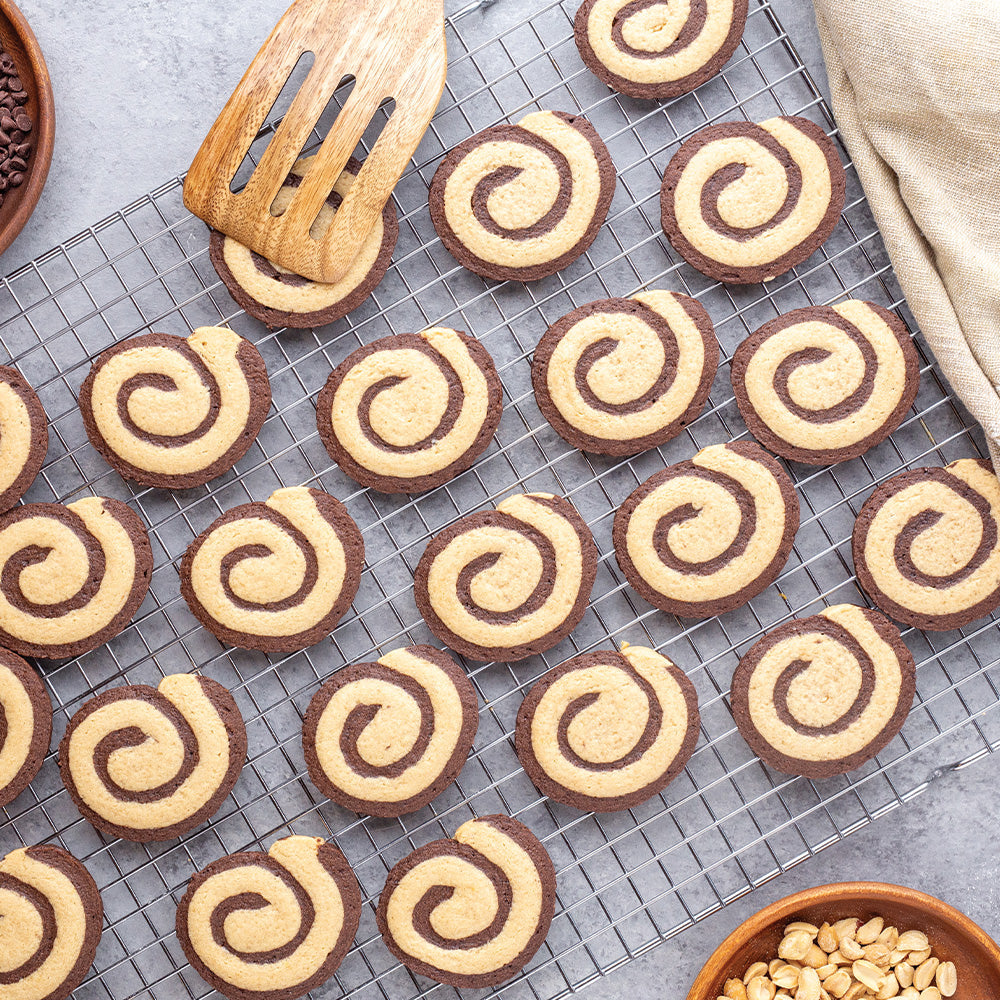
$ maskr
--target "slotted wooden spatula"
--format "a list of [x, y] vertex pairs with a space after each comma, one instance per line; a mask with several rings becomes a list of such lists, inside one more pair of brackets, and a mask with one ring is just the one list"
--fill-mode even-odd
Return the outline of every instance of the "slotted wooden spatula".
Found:
[[[444, 87], [447, 63], [443, 0], [295, 0], [264, 44], [202, 144], [184, 183], [184, 204], [207, 223], [291, 271], [317, 281], [333, 283], [344, 276], [376, 222], [393, 189], [428, 126]], [[279, 217], [270, 213], [274, 199], [338, 85], [347, 74], [356, 77], [355, 85], [291, 203]], [[323, 238], [315, 239], [309, 230], [375, 112], [386, 98], [394, 98], [396, 106]], [[244, 189], [234, 195], [229, 185], [292, 70], [305, 51], [314, 53], [314, 64]]]

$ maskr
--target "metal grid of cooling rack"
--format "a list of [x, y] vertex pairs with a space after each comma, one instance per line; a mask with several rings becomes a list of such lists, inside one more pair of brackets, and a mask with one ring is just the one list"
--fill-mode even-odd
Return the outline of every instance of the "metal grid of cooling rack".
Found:
[[[179, 177], [21, 269], [0, 284], [0, 337], [5, 352], [38, 389], [52, 423], [48, 462], [27, 499], [68, 501], [91, 492], [123, 498], [139, 510], [149, 528], [156, 558], [150, 594], [131, 626], [107, 646], [75, 660], [40, 665], [56, 704], [55, 742], [82, 701], [111, 685], [197, 668], [233, 689], [247, 723], [251, 756], [233, 793], [211, 822], [179, 842], [145, 846], [103, 838], [81, 819], [59, 781], [54, 755], [0, 822], [0, 854], [20, 843], [57, 842], [84, 860], [102, 888], [107, 921], [95, 965], [79, 996], [113, 1000], [142, 996], [199, 1000], [210, 990], [186, 965], [173, 932], [174, 908], [192, 871], [226, 852], [266, 846], [292, 831], [335, 839], [352, 863], [367, 899], [356, 944], [335, 977], [316, 995], [366, 998], [452, 995], [453, 991], [413, 977], [390, 957], [374, 929], [374, 905], [388, 868], [417, 845], [449, 834], [469, 816], [500, 810], [521, 818], [544, 840], [558, 871], [558, 909], [547, 941], [526, 972], [495, 992], [551, 1000], [579, 987], [919, 793], [942, 761], [970, 761], [1000, 746], [1000, 646], [996, 619], [944, 634], [904, 633], [919, 665], [917, 702], [903, 732], [875, 762], [844, 778], [815, 782], [772, 773], [750, 754], [735, 730], [725, 696], [738, 656], [768, 627], [839, 601], [865, 602], [853, 579], [848, 543], [855, 514], [874, 484], [906, 467], [985, 453], [983, 440], [950, 394], [922, 341], [922, 384], [916, 407], [893, 437], [861, 459], [823, 470], [791, 465], [804, 513], [794, 552], [779, 582], [742, 609], [706, 622], [684, 622], [651, 609], [626, 587], [614, 561], [609, 532], [614, 508], [649, 473], [710, 443], [746, 435], [729, 387], [728, 358], [747, 332], [787, 309], [856, 295], [907, 313], [853, 170], [844, 218], [827, 244], [804, 265], [765, 287], [722, 289], [677, 260], [659, 232], [658, 187], [662, 169], [679, 142], [710, 121], [803, 113], [834, 134], [834, 123], [766, 0], [754, 0], [743, 44], [723, 73], [694, 93], [659, 107], [611, 94], [583, 68], [571, 39], [575, 0], [547, 4], [523, 22], [517, 0], [496, 0], [455, 10], [448, 19], [449, 83], [438, 114], [395, 196], [402, 226], [392, 268], [371, 299], [345, 320], [317, 331], [268, 331], [236, 310], [208, 263], [206, 229], [183, 209]], [[545, 655], [516, 664], [467, 665], [483, 704], [476, 747], [458, 782], [429, 807], [399, 820], [360, 819], [322, 799], [305, 776], [299, 718], [317, 685], [339, 666], [406, 643], [432, 641], [413, 604], [411, 574], [429, 536], [461, 515], [523, 490], [550, 490], [569, 496], [593, 529], [602, 556], [592, 604], [573, 636]], [[609, 220], [587, 255], [560, 274], [531, 286], [491, 285], [457, 267], [435, 238], [426, 209], [426, 186], [443, 151], [485, 126], [539, 107], [584, 111], [607, 141], [620, 178]], [[715, 319], [724, 358], [707, 408], [679, 439], [630, 461], [585, 456], [564, 444], [539, 416], [529, 386], [530, 351], [547, 325], [574, 306], [605, 295], [628, 295], [642, 287], [668, 287], [698, 296]], [[256, 444], [235, 470], [204, 488], [176, 493], [138, 488], [113, 474], [87, 443], [74, 398], [92, 358], [112, 342], [151, 329], [182, 334], [207, 323], [227, 323], [256, 343], [267, 361], [275, 403]], [[571, 654], [625, 640], [660, 648], [688, 672], [699, 692], [704, 730], [687, 771], [661, 795], [628, 812], [600, 817], [543, 800], [518, 767], [510, 735], [520, 699], [535, 677]], [[496, 440], [474, 468], [443, 487], [411, 500], [358, 489], [332, 465], [316, 434], [313, 399], [333, 366], [362, 342], [439, 323], [475, 332], [498, 361], [507, 403]], [[224, 509], [300, 482], [340, 496], [363, 531], [368, 558], [358, 598], [330, 640], [290, 657], [224, 649], [196, 623], [179, 597], [177, 565], [189, 541]]]

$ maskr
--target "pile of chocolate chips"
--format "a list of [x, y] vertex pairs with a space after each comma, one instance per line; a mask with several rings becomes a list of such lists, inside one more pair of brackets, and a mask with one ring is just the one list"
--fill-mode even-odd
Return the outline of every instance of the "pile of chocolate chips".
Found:
[[24, 182], [27, 165], [32, 149], [31, 137], [32, 121], [25, 107], [29, 94], [24, 90], [13, 57], [3, 49], [0, 53], [0, 205], [9, 191], [18, 187]]

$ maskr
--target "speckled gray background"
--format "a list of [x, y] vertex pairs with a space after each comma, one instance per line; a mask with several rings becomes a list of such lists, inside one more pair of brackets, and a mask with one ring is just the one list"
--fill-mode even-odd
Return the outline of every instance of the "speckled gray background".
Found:
[[[53, 77], [58, 117], [56, 148], [49, 183], [28, 227], [0, 262], [5, 274], [186, 168], [212, 119], [286, 4], [283, 0], [24, 0], [20, 4], [39, 37]], [[926, 890], [965, 910], [994, 936], [1000, 935], [1000, 864], [994, 842], [1000, 823], [1000, 761], [989, 757], [961, 772], [940, 768], [922, 796], [639, 959], [624, 966], [584, 991], [588, 997], [683, 997], [704, 960], [733, 927], [767, 902], [804, 887], [837, 880], [872, 879], [898, 882]], [[772, 4], [816, 79], [826, 86], [809, 0], [772, 0]], [[499, 0], [524, 5], [526, 12], [533, 6], [528, 0]], [[954, 759], [962, 758], [962, 746], [954, 746]]]

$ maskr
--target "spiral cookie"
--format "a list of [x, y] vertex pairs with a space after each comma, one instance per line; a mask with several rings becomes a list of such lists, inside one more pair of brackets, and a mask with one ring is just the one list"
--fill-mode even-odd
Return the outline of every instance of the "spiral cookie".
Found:
[[484, 277], [499, 280], [533, 281], [551, 275], [569, 265], [591, 246], [608, 213], [615, 187], [615, 172], [609, 153], [592, 125], [581, 116], [541, 110], [527, 115], [517, 125], [501, 124], [474, 135], [452, 150], [438, 167], [430, 187], [431, 219], [444, 245], [462, 266]]
[[468, 821], [458, 828], [453, 839], [442, 839], [419, 847], [390, 870], [377, 910], [377, 925], [389, 950], [412, 971], [458, 988], [477, 988], [495, 985], [512, 977], [531, 959], [546, 938], [553, 916], [556, 887], [554, 867], [545, 849], [527, 827], [508, 816], [492, 815]]
[[14, 368], [0, 365], [0, 514], [13, 507], [34, 481], [45, 459], [48, 443], [47, 417], [35, 392]]
[[540, 411], [559, 434], [572, 445], [586, 451], [612, 455], [632, 455], [672, 439], [700, 413], [710, 391], [718, 363], [718, 345], [709, 314], [695, 299], [666, 291], [650, 291], [629, 298], [611, 298], [590, 303], [567, 314], [545, 332], [534, 353], [531, 377]]
[[758, 124], [747, 122], [728, 122], [705, 128], [683, 144], [667, 166], [661, 190], [662, 227], [674, 248], [695, 268], [717, 281], [740, 284], [771, 280], [807, 259], [830, 236], [839, 219], [844, 204], [846, 181], [844, 170], [833, 143], [817, 125], [801, 117], [777, 117]]
[[853, 300], [832, 307], [818, 306], [796, 310], [768, 322], [739, 345], [732, 360], [731, 375], [736, 400], [750, 432], [767, 447], [786, 458], [814, 465], [831, 464], [860, 456], [897, 428], [916, 397], [920, 378], [918, 357], [906, 327], [896, 316], [876, 304]]
[[747, 0], [605, 0], [584, 0], [575, 17], [575, 39], [583, 61], [593, 73], [611, 88], [636, 98], [669, 99], [691, 91], [717, 74], [736, 50], [745, 28], [748, 7]]
[[742, 657], [732, 680], [731, 700], [734, 720], [751, 749], [770, 766], [783, 772], [818, 779], [842, 774], [861, 766], [883, 749], [902, 728], [914, 700], [916, 675], [913, 658], [896, 629], [879, 613], [851, 605], [836, 605], [810, 618], [790, 621], [766, 634]]
[[688, 461], [673, 465], [652, 476], [629, 496], [616, 513], [612, 532], [617, 561], [629, 582], [643, 598], [660, 609], [683, 617], [708, 618], [741, 606], [776, 579], [788, 558], [799, 524], [799, 503], [792, 483], [776, 461], [757, 445], [746, 441], [706, 447]]
[[272, 652], [291, 652], [315, 644], [328, 635], [350, 605], [358, 589], [364, 556], [362, 535], [342, 504], [327, 493], [303, 487], [277, 489], [267, 501], [240, 505], [224, 513], [190, 544], [181, 562], [181, 592], [197, 619], [221, 640], [235, 646]]
[[0, 996], [14, 1000], [66, 1000], [83, 981], [94, 960], [103, 925], [103, 906], [97, 885], [83, 864], [62, 848], [47, 845], [20, 848], [9, 853], [0, 862]]
[[472, 683], [448, 655], [427, 645], [393, 650], [375, 662], [355, 663], [336, 672], [314, 695], [304, 719], [303, 746], [310, 777], [323, 794], [339, 804], [362, 814], [391, 817], [414, 811], [429, 803], [457, 778], [472, 747], [478, 724], [478, 700]]
[[52, 729], [52, 704], [44, 684], [34, 669], [18, 656], [4, 649], [0, 649], [0, 806], [5, 806], [23, 792], [37, 774], [49, 749]]
[[491, 357], [476, 339], [450, 329], [436, 328], [417, 334], [403, 334], [381, 339], [350, 354], [334, 371], [316, 401], [319, 433], [331, 457], [358, 483], [387, 493], [416, 493], [438, 486], [469, 468], [494, 437], [502, 412], [502, 386]]
[[71, 719], [59, 748], [59, 763], [63, 782], [81, 813], [99, 830], [112, 836], [143, 842], [169, 840], [187, 833], [214, 815], [237, 781], [247, 754], [247, 736], [242, 718], [230, 692], [211, 679], [189, 674], [176, 674], [165, 677], [158, 686], [130, 685], [109, 690], [86, 702]]
[[[240, 307], [272, 329], [280, 327], [307, 328], [328, 324], [348, 314], [366, 299], [385, 276], [398, 235], [397, 215], [390, 199], [374, 229], [360, 246], [358, 255], [343, 279], [333, 284], [315, 282], [288, 271], [220, 232], [213, 231], [210, 238], [210, 259], [230, 294]], [[324, 236], [360, 170], [360, 163], [351, 157], [311, 229], [312, 235], [319, 240]], [[297, 160], [272, 206], [272, 213], [279, 215], [286, 210], [315, 157], [309, 156]]]
[[456, 651], [474, 660], [512, 661], [543, 652], [564, 639], [582, 620], [596, 575], [597, 550], [589, 529], [569, 502], [549, 493], [515, 495], [501, 502], [495, 510], [476, 513], [459, 520], [432, 539], [422, 555], [415, 574], [414, 591], [416, 604], [432, 632]]
[[579, 809], [607, 812], [632, 808], [664, 789], [683, 769], [695, 750], [700, 722], [696, 690], [687, 676], [668, 659], [651, 649], [623, 644], [621, 652], [601, 651], [578, 655], [550, 670], [530, 689], [518, 713], [515, 736], [517, 754], [526, 772], [538, 789], [551, 798]]
[[99, 356], [80, 389], [79, 404], [87, 432], [93, 446], [123, 476], [148, 486], [181, 489], [202, 485], [231, 468], [247, 451], [261, 428], [272, 399], [265, 364], [255, 346], [225, 327], [202, 327], [187, 338], [153, 333], [119, 342]]
[[326, 982], [339, 967], [357, 931], [362, 906], [359, 886], [342, 851], [321, 839], [307, 836], [290, 836], [276, 841], [267, 853], [252, 851], [224, 856], [193, 875], [176, 912], [176, 933], [187, 959], [207, 983], [231, 1000], [294, 1000]]
[[20, 506], [0, 517], [0, 644], [22, 655], [56, 659], [78, 655], [109, 641], [126, 627], [148, 592], [153, 560], [149, 540], [140, 517], [126, 504], [113, 498], [90, 497], [69, 504], [37, 503]]
[[947, 466], [916, 469], [896, 476], [879, 486], [863, 506], [853, 529], [852, 550], [858, 582], [874, 603], [891, 617], [926, 630], [949, 630], [967, 624], [1000, 608], [1000, 542], [997, 537], [1000, 520], [1000, 483], [988, 462], [964, 458]]

